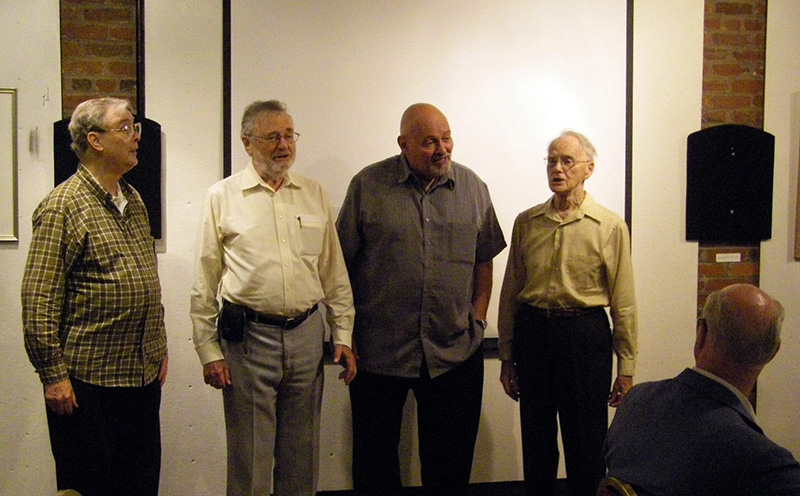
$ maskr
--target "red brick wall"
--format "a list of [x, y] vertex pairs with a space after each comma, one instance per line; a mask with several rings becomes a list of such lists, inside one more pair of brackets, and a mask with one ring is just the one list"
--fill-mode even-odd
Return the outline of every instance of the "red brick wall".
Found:
[[136, 0], [60, 0], [61, 29], [62, 117], [69, 117], [79, 102], [98, 96], [113, 96], [130, 99], [134, 110], [137, 106], [136, 97], [137, 68], [136, 53]]
[[[767, 0], [705, 0], [702, 123], [703, 128], [721, 124], [740, 124], [763, 129], [763, 107]], [[698, 282], [698, 313], [710, 292], [734, 283], [744, 282], [759, 285], [760, 245], [744, 246], [731, 246], [701, 243], [699, 249]], [[716, 262], [718, 254], [739, 254], [741, 262]]]
[[766, 21], [766, 0], [749, 0], [737, 1], [705, 0], [703, 97], [702, 124], [704, 128], [718, 124], [740, 124], [763, 128], [763, 101]]

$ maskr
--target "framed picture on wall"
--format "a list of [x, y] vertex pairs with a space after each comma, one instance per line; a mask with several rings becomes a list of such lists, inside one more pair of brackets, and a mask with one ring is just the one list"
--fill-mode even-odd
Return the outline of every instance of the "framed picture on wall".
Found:
[[[800, 150], [794, 158], [795, 161], [794, 166], [797, 170], [797, 175], [795, 176], [797, 183], [796, 190], [797, 194], [795, 199], [796, 205], [794, 222], [795, 226], [794, 235], [794, 259], [800, 261]], [[800, 144], [800, 92], [796, 92], [792, 94], [791, 103], [791, 110], [790, 131], [789, 135], [795, 135], [797, 140], [791, 149], [798, 149]]]
[[796, 208], [795, 217], [795, 235], [794, 256], [795, 260], [800, 260], [800, 153], [798, 153], [797, 162], [797, 168], [798, 172], [797, 177], [798, 184], [797, 185]]
[[0, 88], [0, 242], [18, 242], [17, 191], [17, 117], [16, 113], [17, 105], [17, 88]]

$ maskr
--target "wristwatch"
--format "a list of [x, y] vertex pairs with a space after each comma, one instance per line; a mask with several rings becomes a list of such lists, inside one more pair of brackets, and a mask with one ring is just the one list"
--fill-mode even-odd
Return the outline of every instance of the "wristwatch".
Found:
[[482, 330], [486, 330], [488, 326], [488, 324], [487, 320], [476, 319], [476, 323], [480, 326]]

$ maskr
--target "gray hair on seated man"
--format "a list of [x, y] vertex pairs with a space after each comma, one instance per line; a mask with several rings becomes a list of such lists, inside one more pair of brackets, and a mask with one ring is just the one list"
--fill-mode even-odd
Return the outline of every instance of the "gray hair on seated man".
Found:
[[[750, 285], [736, 284], [714, 292], [709, 296], [703, 308], [701, 322], [704, 321], [708, 334], [714, 341], [716, 350], [733, 363], [751, 366], [764, 366], [776, 355], [781, 343], [780, 332], [785, 313], [782, 304], [761, 292], [745, 301], [743, 293], [753, 289]], [[758, 307], [766, 307], [760, 311]]]

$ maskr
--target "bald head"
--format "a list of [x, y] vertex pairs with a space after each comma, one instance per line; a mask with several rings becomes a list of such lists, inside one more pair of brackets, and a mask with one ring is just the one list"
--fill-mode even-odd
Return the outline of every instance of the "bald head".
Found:
[[439, 109], [432, 105], [424, 103], [418, 103], [410, 106], [402, 115], [400, 127], [400, 135], [397, 140], [403, 154], [406, 158], [412, 171], [422, 179], [429, 180], [441, 177], [449, 171], [453, 144], [449, 124], [446, 117]]
[[420, 121], [427, 121], [434, 117], [439, 117], [444, 118], [444, 114], [436, 107], [427, 103], [415, 103], [407, 108], [402, 115], [400, 126], [400, 135], [406, 135], [411, 132], [413, 128], [419, 125]]
[[749, 284], [734, 284], [711, 294], [706, 301], [702, 314], [707, 330], [707, 336], [712, 350], [722, 358], [735, 364], [754, 366], [763, 366], [773, 358], [780, 345], [780, 332], [784, 314], [782, 305], [759, 288]]

